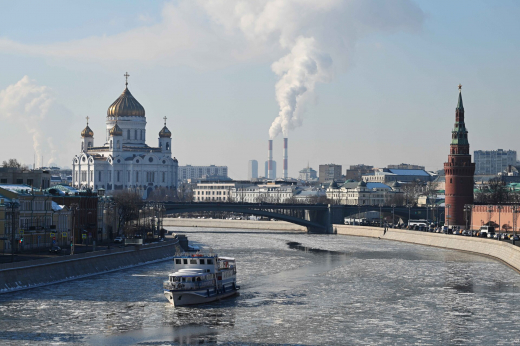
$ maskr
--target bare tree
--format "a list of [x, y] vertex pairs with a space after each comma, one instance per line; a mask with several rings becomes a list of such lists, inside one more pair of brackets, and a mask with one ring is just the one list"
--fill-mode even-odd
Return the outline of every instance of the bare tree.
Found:
[[132, 220], [136, 220], [139, 216], [139, 209], [143, 206], [143, 201], [139, 195], [139, 194], [129, 190], [122, 190], [114, 193], [113, 198], [115, 206], [115, 214], [117, 225], [117, 229], [118, 233]]
[[402, 188], [403, 193], [404, 195], [405, 203], [408, 204], [416, 204], [419, 196], [423, 190], [424, 188], [423, 184], [419, 181], [412, 181], [412, 182], [404, 184]]
[[181, 183], [178, 188], [177, 191], [177, 200], [181, 202], [192, 202], [194, 194], [193, 191], [191, 184], [183, 183]]
[[7, 168], [14, 168], [23, 170], [27, 170], [28, 168], [28, 166], [17, 161], [17, 159], [12, 159], [12, 158], [7, 161], [4, 160], [2, 163], [2, 167]]

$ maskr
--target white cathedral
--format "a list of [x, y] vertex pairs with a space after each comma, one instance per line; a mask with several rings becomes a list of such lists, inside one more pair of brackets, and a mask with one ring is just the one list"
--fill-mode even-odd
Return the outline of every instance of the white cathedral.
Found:
[[132, 190], [138, 192], [144, 197], [157, 188], [175, 189], [178, 181], [178, 162], [176, 158], [172, 158], [171, 133], [166, 126], [166, 116], [164, 126], [159, 133], [158, 147], [151, 147], [146, 144], [146, 120], [144, 108], [132, 95], [128, 89], [128, 74], [124, 74], [127, 78], [126, 87], [120, 97], [108, 108], [106, 122], [106, 138], [103, 146], [94, 147], [94, 134], [88, 125], [88, 116], [87, 125], [81, 133], [81, 153], [74, 157], [72, 165], [72, 185], [79, 189], [91, 189], [96, 190], [102, 188], [110, 195], [116, 190]]

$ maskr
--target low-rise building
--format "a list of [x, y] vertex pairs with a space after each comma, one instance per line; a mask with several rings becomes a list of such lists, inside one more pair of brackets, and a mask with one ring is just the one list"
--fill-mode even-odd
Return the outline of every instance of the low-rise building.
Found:
[[38, 189], [45, 189], [51, 186], [51, 175], [50, 171], [38, 169], [34, 170], [27, 170], [15, 168], [7, 167], [0, 167], [0, 184], [17, 185], [27, 185], [31, 188]]
[[376, 205], [383, 204], [385, 205], [397, 195], [402, 193], [399, 183], [395, 182], [391, 184], [391, 186], [381, 183], [376, 183], [361, 181], [357, 182], [352, 180], [348, 180], [344, 184], [340, 185], [334, 182], [327, 188], [326, 192], [327, 198], [335, 204], [350, 205]]
[[387, 184], [396, 181], [403, 183], [410, 182], [418, 181], [423, 182], [428, 182], [434, 180], [437, 176], [424, 170], [416, 169], [391, 169], [383, 168], [376, 171], [372, 173], [366, 174], [362, 176], [362, 180], [366, 182]]
[[262, 202], [271, 203], [286, 203], [291, 202], [297, 188], [296, 184], [280, 182], [254, 183], [247, 181], [235, 181], [231, 182], [202, 182], [197, 184], [193, 189], [193, 202], [227, 202], [250, 203], [258, 203]]

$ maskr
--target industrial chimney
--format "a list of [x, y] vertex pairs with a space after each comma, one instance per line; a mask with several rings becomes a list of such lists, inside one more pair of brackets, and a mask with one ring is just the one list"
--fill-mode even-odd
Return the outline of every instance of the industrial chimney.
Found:
[[270, 179], [275, 179], [274, 175], [273, 158], [273, 150], [272, 152], [273, 146], [273, 141], [270, 139], [268, 142], [268, 174], [267, 178]]
[[284, 138], [284, 142], [283, 161], [283, 178], [286, 179], [288, 178], [288, 138]]

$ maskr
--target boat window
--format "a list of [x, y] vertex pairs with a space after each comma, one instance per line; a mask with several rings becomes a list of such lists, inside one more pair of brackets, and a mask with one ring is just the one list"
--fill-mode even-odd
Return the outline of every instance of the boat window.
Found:
[[181, 259], [176, 259], [176, 263], [175, 261], [176, 264], [181, 264]]
[[213, 259], [207, 259], [207, 264], [213, 264]]
[[192, 279], [190, 276], [188, 279], [187, 277], [187, 282], [191, 282], [192, 280]]
[[197, 260], [195, 259], [190, 259], [190, 264], [197, 264]]
[[186, 278], [182, 277], [182, 282], [186, 282]]
[[200, 259], [200, 264], [205, 264], [205, 260], [204, 259]]
[[183, 263], [186, 264], [188, 264], [187, 259], [183, 259]]

